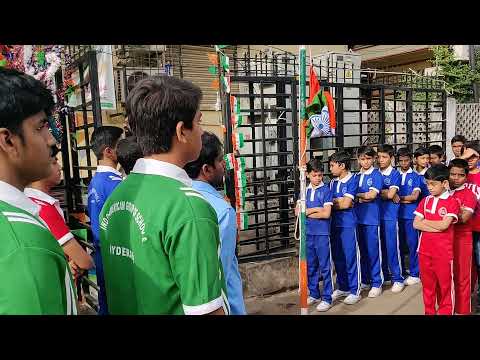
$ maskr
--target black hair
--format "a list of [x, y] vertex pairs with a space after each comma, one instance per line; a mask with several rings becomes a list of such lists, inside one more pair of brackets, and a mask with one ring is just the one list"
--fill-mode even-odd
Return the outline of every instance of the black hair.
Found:
[[22, 124], [25, 119], [42, 111], [44, 111], [47, 116], [51, 115], [55, 105], [53, 96], [50, 90], [46, 88], [45, 84], [29, 75], [23, 73], [13, 69], [7, 69], [0, 66], [0, 128], [5, 128], [17, 135], [23, 140]]
[[188, 130], [193, 127], [193, 120], [199, 108], [202, 97], [202, 92], [200, 88], [189, 81], [170, 76], [152, 76], [138, 82], [129, 94], [126, 101], [126, 113], [131, 130], [135, 135], [145, 157], [146, 156], [169, 152], [171, 148], [173, 137], [175, 136], [177, 124], [182, 120]]
[[404, 147], [399, 149], [398, 148], [396, 156], [398, 160], [401, 156], [405, 157], [409, 157], [411, 160], [413, 156], [411, 151], [408, 148]]
[[117, 147], [117, 158], [119, 163], [127, 175], [131, 172], [137, 160], [143, 157], [141, 149], [136, 141], [136, 137], [132, 136], [127, 138], [119, 140]]
[[436, 164], [429, 168], [428, 169], [425, 173], [424, 178], [427, 180], [442, 181], [449, 180], [449, 169], [446, 165], [442, 164]]
[[383, 145], [379, 145], [377, 149], [377, 153], [381, 153], [379, 152], [385, 153], [389, 153], [387, 154], [391, 157], [394, 156], [395, 153], [394, 148], [392, 145], [388, 144], [381, 144]]
[[98, 160], [103, 160], [103, 152], [107, 147], [114, 148], [118, 141], [121, 137], [123, 133], [123, 129], [115, 126], [101, 126], [94, 129], [91, 137], [90, 144], [94, 153]]
[[464, 144], [467, 142], [466, 138], [462, 135], [455, 135], [451, 140], [451, 144], [455, 143], [456, 142], [462, 142]]
[[199, 176], [202, 168], [205, 164], [213, 166], [215, 165], [215, 161], [221, 153], [223, 147], [221, 142], [218, 137], [214, 134], [209, 132], [204, 131], [202, 135], [202, 149], [199, 158], [196, 160], [187, 164], [184, 168], [190, 178], [195, 179]]
[[367, 145], [362, 145], [364, 146], [360, 146], [357, 150], [357, 157], [364, 155], [373, 157], [376, 156], [376, 151], [371, 146]]
[[312, 171], [318, 172], [322, 172], [323, 174], [323, 165], [321, 160], [317, 158], [312, 158], [307, 164], [307, 172], [309, 173]]
[[434, 144], [435, 145], [431, 145], [428, 149], [430, 155], [435, 154], [433, 155], [437, 155], [439, 158], [443, 158], [443, 157], [445, 153], [442, 147], [438, 145]]
[[[463, 144], [465, 149], [470, 148], [474, 150], [478, 153], [480, 154], [480, 145], [478, 140], [471, 140], [473, 141], [469, 141]], [[463, 154], [463, 151], [462, 152]]]
[[340, 164], [344, 164], [346, 170], [350, 170], [350, 166], [351, 156], [347, 151], [341, 150], [336, 152], [329, 157], [329, 162], [334, 162]]
[[414, 153], [414, 157], [416, 158], [420, 156], [427, 155], [429, 155], [429, 152], [427, 148], [423, 147], [420, 147], [416, 149]]
[[450, 169], [453, 167], [460, 168], [465, 170], [465, 174], [468, 175], [469, 169], [468, 163], [466, 160], [458, 158], [455, 158], [450, 161], [448, 168]]

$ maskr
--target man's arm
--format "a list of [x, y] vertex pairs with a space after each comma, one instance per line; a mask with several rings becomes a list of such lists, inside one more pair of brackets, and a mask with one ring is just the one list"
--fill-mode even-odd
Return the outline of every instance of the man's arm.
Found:
[[94, 263], [92, 257], [85, 251], [75, 238], [72, 239], [65, 243], [62, 248], [67, 256], [80, 268], [84, 270], [88, 270], [94, 267]]
[[376, 199], [376, 198], [379, 193], [376, 189], [370, 188], [372, 189], [367, 192], [361, 193], [357, 193], [357, 195], [356, 195], [359, 200], [359, 202], [370, 202]]
[[421, 217], [417, 215], [414, 220], [413, 225], [414, 228], [420, 231], [429, 232], [442, 232], [424, 223], [424, 219]]
[[310, 218], [321, 219], [329, 219], [331, 215], [331, 205], [329, 204], [324, 204], [324, 207], [319, 207], [307, 209], [310, 210], [310, 213], [306, 215]]
[[418, 188], [414, 189], [411, 195], [404, 196], [400, 196], [400, 203], [405, 204], [413, 203], [417, 201], [420, 194], [420, 190], [421, 189]]
[[353, 200], [352, 198], [347, 196], [342, 196], [344, 197], [341, 197], [333, 199], [334, 209], [338, 210], [342, 210], [349, 209], [353, 207]]
[[443, 231], [447, 230], [454, 220], [456, 220], [457, 219], [452, 216], [446, 216], [441, 220], [437, 220], [439, 221], [433, 220], [427, 220], [425, 219], [421, 222], [425, 225], [435, 229], [439, 231]]

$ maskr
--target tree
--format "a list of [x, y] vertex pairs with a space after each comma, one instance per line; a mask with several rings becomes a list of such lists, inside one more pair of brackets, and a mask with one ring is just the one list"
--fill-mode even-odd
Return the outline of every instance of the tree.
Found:
[[474, 100], [473, 93], [473, 82], [480, 82], [480, 54], [476, 51], [476, 69], [472, 70], [469, 65], [469, 64], [456, 59], [454, 54], [453, 47], [448, 45], [441, 45], [432, 47], [434, 56], [434, 60], [429, 61], [438, 68], [438, 75], [442, 75], [446, 83], [445, 86], [446, 91], [460, 103], [471, 102]]

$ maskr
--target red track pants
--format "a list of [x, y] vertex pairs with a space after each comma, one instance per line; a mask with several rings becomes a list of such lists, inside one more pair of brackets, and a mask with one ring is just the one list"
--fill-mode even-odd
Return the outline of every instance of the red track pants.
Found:
[[[419, 253], [420, 276], [423, 289], [423, 296], [425, 311], [425, 315], [453, 315], [455, 303], [455, 297], [453, 279], [453, 259], [433, 257], [422, 254]], [[438, 303], [438, 312], [436, 309], [436, 303]]]
[[454, 259], [453, 263], [455, 295], [455, 304], [454, 309], [456, 314], [467, 315], [471, 314], [471, 290], [472, 260], [472, 251], [473, 247], [472, 242], [472, 232], [456, 232], [454, 242]]

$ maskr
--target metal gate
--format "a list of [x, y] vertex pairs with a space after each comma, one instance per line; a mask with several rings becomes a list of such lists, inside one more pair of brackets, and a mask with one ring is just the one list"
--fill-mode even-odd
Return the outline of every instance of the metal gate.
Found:
[[[88, 234], [86, 238], [76, 238], [84, 247], [90, 249], [92, 254], [95, 250], [91, 243], [86, 239], [91, 239], [91, 229], [86, 219], [87, 192], [88, 186], [96, 167], [92, 162], [92, 155], [90, 143], [90, 138], [94, 128], [101, 126], [102, 122], [98, 80], [96, 51], [90, 50], [80, 53], [67, 48], [67, 55], [72, 56], [73, 60], [64, 70], [64, 74], [78, 74], [77, 83], [73, 89], [80, 89], [76, 107], [67, 107], [68, 111], [61, 114], [61, 119], [64, 130], [62, 145], [62, 156], [66, 194], [67, 216], [69, 227], [73, 229], [86, 229]], [[90, 286], [98, 292], [98, 285], [85, 274], [77, 280], [77, 293], [82, 301], [82, 288], [85, 299], [90, 306], [98, 312], [98, 303], [96, 299], [90, 292]]]
[[[239, 262], [255, 261], [296, 254], [294, 234], [295, 228], [294, 206], [299, 191], [298, 154], [298, 113], [297, 109], [298, 65], [295, 55], [285, 53], [268, 56], [261, 54], [233, 58], [232, 84], [238, 83], [239, 92], [231, 94], [241, 99], [241, 113], [248, 118], [248, 123], [239, 127], [239, 132], [244, 133], [246, 146], [240, 150], [240, 157], [246, 158], [247, 194], [245, 209], [249, 216], [249, 228], [240, 232], [239, 251]], [[314, 157], [322, 160], [327, 181], [329, 177], [328, 157], [340, 148], [351, 152], [353, 171], [357, 168], [355, 152], [360, 145], [389, 143], [396, 149], [406, 146], [411, 150], [436, 143], [446, 148], [446, 95], [441, 81], [435, 78], [375, 72], [375, 77], [371, 76], [372, 71], [343, 67], [318, 61], [314, 64], [322, 89], [329, 90], [334, 100], [337, 124], [335, 135], [311, 139], [307, 145], [307, 161]], [[226, 128], [226, 152], [232, 152], [231, 136], [232, 128], [227, 110], [224, 115], [224, 124]], [[232, 180], [227, 182], [227, 192], [231, 198], [234, 193]]]

